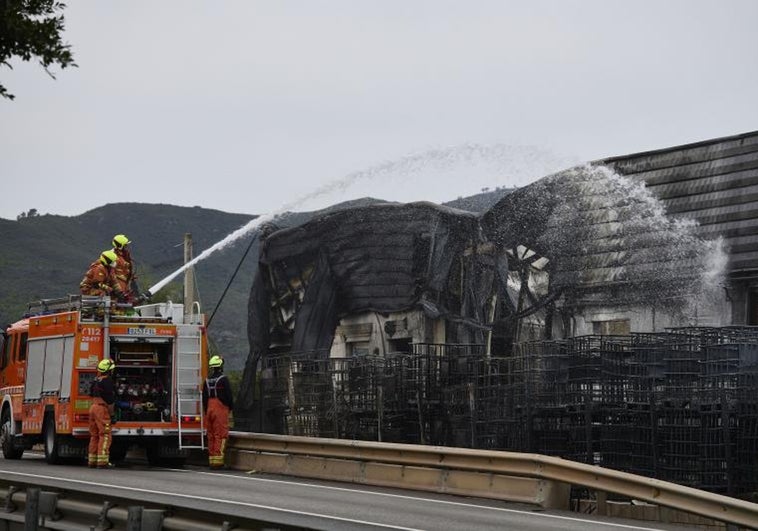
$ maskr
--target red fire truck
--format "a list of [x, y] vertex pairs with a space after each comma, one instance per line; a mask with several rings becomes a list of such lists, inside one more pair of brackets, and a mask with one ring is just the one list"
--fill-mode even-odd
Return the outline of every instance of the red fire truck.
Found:
[[130, 447], [142, 446], [151, 465], [181, 466], [192, 448], [204, 448], [204, 435], [201, 391], [207, 365], [207, 339], [203, 316], [196, 302], [192, 312], [186, 313], [182, 304], [162, 303], [135, 307], [113, 304], [108, 297], [70, 296], [64, 299], [45, 300], [30, 304], [27, 315], [3, 331], [0, 347], [0, 445], [5, 459], [19, 459], [25, 450], [42, 443], [48, 464], [70, 459], [86, 459], [89, 434], [88, 411], [91, 403], [90, 388], [99, 360], [106, 358], [115, 360], [116, 422], [113, 427], [112, 462], [123, 460]]

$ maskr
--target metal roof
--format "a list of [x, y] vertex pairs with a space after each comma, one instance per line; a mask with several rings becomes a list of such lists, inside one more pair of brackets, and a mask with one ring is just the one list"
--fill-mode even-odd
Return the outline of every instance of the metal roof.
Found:
[[707, 238], [723, 237], [729, 251], [730, 258], [729, 271], [736, 273], [758, 269], [758, 131], [657, 150], [604, 159], [597, 162], [608, 166], [623, 175], [643, 180], [650, 191], [665, 204], [668, 214], [676, 218], [691, 218], [699, 223], [698, 235]]

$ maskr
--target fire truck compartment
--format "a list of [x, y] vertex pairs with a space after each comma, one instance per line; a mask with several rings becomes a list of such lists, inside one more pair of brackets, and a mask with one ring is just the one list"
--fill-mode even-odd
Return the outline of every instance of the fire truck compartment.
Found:
[[171, 420], [172, 406], [171, 399], [172, 379], [175, 370], [172, 364], [173, 355], [173, 341], [169, 338], [155, 338], [135, 340], [131, 338], [111, 338], [110, 347], [111, 357], [116, 363], [116, 369], [114, 373], [114, 383], [116, 395], [116, 408], [118, 421], [167, 422]]

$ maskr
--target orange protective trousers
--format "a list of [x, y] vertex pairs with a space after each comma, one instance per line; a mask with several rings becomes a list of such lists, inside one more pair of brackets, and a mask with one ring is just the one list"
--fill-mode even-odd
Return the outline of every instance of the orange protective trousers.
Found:
[[206, 415], [207, 421], [207, 432], [209, 459], [209, 466], [212, 468], [221, 468], [224, 464], [224, 454], [229, 432], [229, 408], [222, 403], [218, 398], [209, 398]]
[[89, 426], [90, 438], [88, 450], [88, 466], [105, 467], [109, 465], [109, 452], [112, 440], [111, 429], [111, 419], [109, 409], [106, 403], [100, 398], [95, 398], [89, 410]]

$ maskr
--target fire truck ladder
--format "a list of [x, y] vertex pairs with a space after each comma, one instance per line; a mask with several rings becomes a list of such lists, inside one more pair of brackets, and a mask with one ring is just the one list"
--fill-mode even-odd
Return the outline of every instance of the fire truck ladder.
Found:
[[[204, 421], [202, 407], [202, 364], [201, 333], [198, 325], [177, 325], [177, 350], [176, 385], [179, 449], [205, 449], [205, 444], [203, 436], [204, 428]], [[183, 416], [200, 417], [200, 443], [186, 444], [187, 430]], [[198, 435], [193, 429], [192, 434]]]
[[69, 295], [65, 297], [38, 300], [29, 303], [26, 316], [32, 316], [69, 311], [81, 311], [83, 320], [102, 320], [104, 312], [106, 308], [115, 308], [115, 304], [108, 297], [77, 295]]

